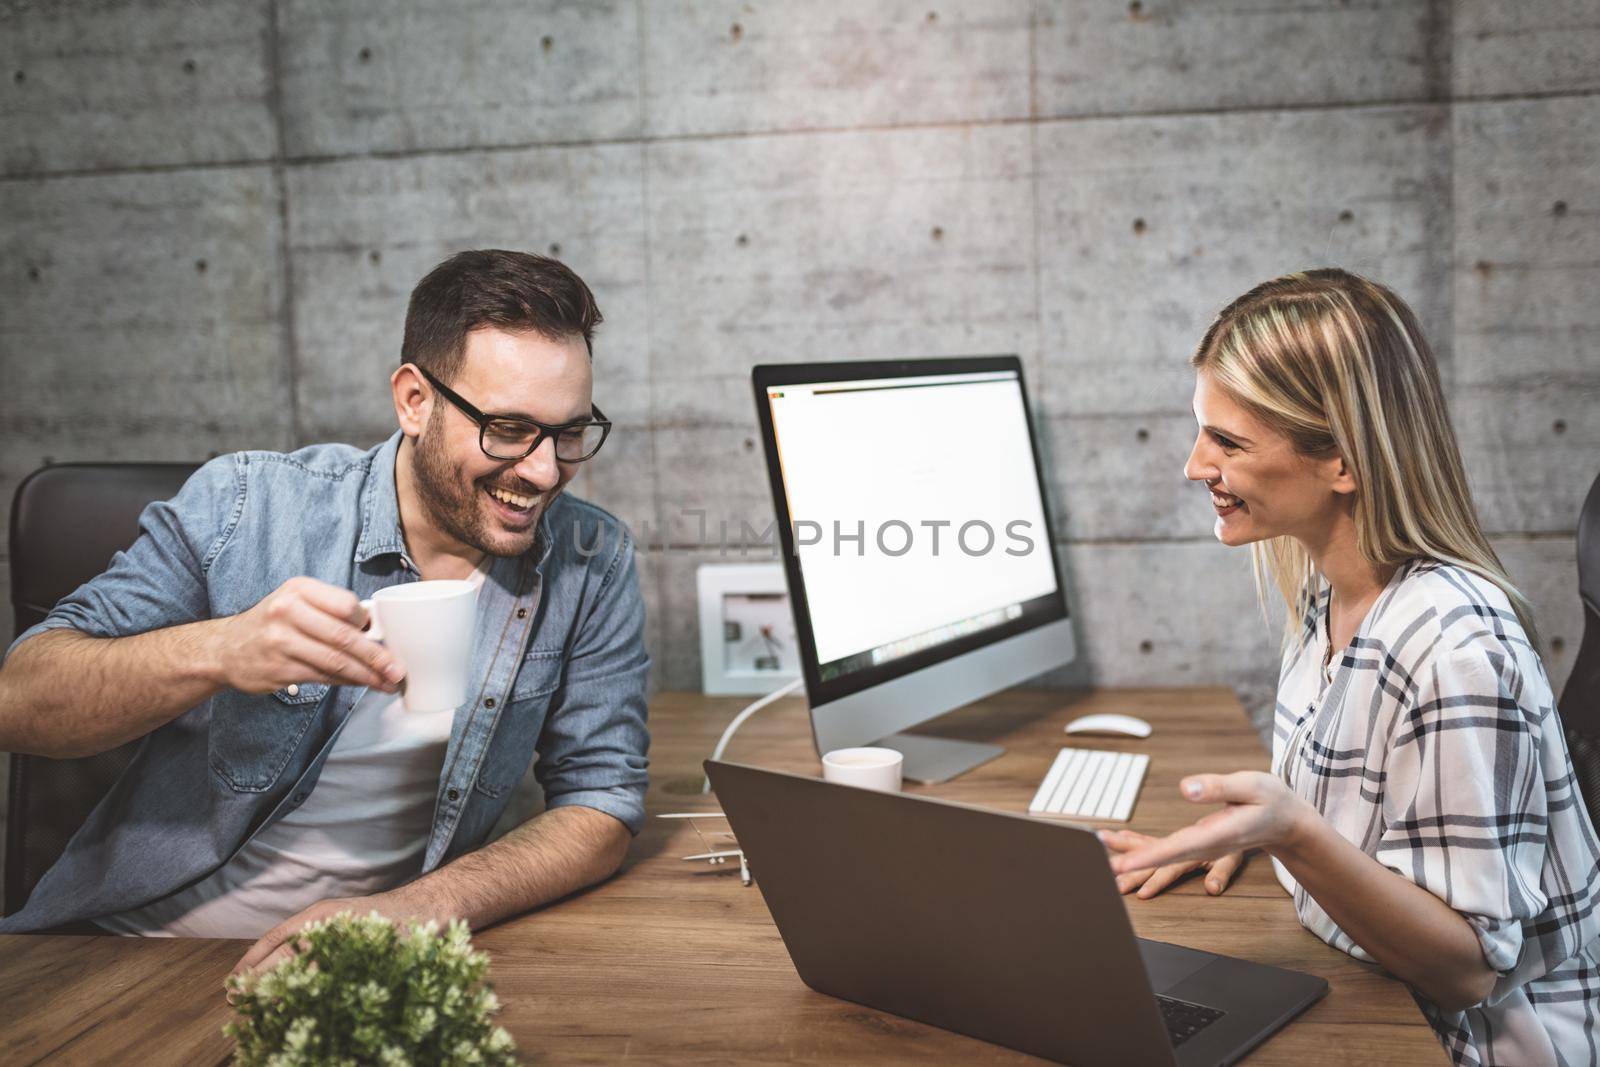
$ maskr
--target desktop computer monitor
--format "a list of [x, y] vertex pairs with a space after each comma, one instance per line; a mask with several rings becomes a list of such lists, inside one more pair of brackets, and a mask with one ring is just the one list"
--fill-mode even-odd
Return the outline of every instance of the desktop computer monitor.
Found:
[[814, 734], [819, 753], [868, 743], [900, 750], [905, 756], [904, 775], [914, 781], [942, 781], [1001, 753], [999, 746], [896, 733], [1074, 659], [1074, 644], [1019, 358], [993, 357], [756, 366], [753, 383]]

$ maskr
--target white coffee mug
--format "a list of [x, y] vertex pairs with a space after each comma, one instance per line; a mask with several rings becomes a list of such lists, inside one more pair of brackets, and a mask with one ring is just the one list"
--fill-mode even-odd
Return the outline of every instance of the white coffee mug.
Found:
[[401, 693], [404, 707], [410, 712], [436, 712], [456, 709], [467, 699], [476, 609], [477, 584], [464, 580], [428, 580], [386, 587], [361, 603], [371, 618], [367, 636], [388, 646], [407, 670]]
[[831, 782], [890, 792], [900, 791], [903, 762], [903, 754], [893, 749], [874, 747], [856, 747], [830, 751], [822, 757], [824, 779]]

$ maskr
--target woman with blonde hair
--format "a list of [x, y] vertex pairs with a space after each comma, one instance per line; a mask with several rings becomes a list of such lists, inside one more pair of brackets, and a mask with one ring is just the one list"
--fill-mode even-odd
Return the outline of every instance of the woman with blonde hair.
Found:
[[1432, 355], [1412, 312], [1391, 290], [1343, 270], [1325, 269], [1285, 276], [1256, 287], [1221, 311], [1196, 350], [1194, 408], [1200, 428], [1185, 474], [1210, 488], [1219, 541], [1253, 547], [1259, 591], [1275, 586], [1289, 607], [1273, 728], [1273, 773], [1196, 774], [1180, 784], [1189, 801], [1226, 806], [1164, 839], [1126, 831], [1103, 833], [1122, 891], [1149, 896], [1195, 868], [1205, 866], [1208, 892], [1221, 893], [1248, 849], [1266, 850], [1305, 927], [1333, 946], [1382, 966], [1408, 985], [1454, 1063], [1518, 1065], [1600, 1063], [1600, 845], [1579, 794], [1527, 600], [1515, 589], [1479, 527]]

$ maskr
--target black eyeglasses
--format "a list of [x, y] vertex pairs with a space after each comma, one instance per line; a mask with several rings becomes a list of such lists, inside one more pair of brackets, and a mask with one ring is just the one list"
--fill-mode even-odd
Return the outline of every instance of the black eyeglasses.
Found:
[[418, 367], [418, 371], [442, 395], [478, 425], [480, 430], [480, 448], [488, 457], [500, 460], [519, 460], [531, 454], [548, 436], [554, 438], [556, 458], [562, 462], [576, 463], [592, 458], [602, 446], [612, 427], [598, 407], [591, 406], [592, 418], [556, 425], [550, 425], [519, 416], [496, 415], [484, 413], [445, 385], [425, 369]]

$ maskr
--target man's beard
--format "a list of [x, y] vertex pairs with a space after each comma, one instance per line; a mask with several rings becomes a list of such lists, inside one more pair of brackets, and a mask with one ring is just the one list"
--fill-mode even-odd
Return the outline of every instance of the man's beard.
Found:
[[[442, 428], [433, 426], [431, 417], [413, 450], [413, 476], [419, 499], [429, 518], [440, 531], [458, 541], [494, 556], [513, 557], [526, 553], [534, 544], [539, 524], [537, 519], [525, 533], [502, 533], [497, 537], [490, 530], [483, 514], [480, 488], [474, 483], [464, 483], [458, 473], [452, 469], [444, 444]], [[540, 513], [549, 504], [550, 493], [540, 502]], [[520, 487], [516, 491], [530, 495], [542, 495]]]

